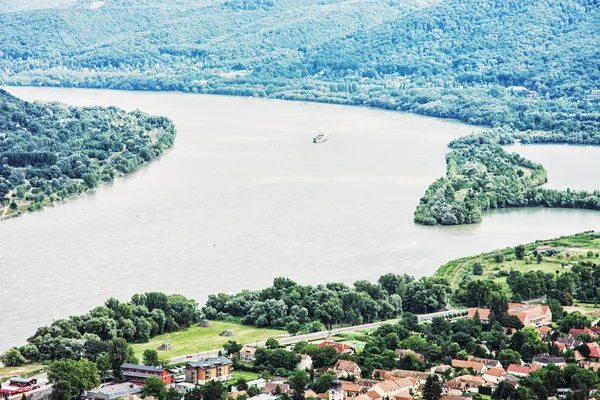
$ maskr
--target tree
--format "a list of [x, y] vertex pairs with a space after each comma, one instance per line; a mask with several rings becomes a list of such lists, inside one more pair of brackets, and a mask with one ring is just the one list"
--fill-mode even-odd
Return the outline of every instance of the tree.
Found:
[[288, 380], [290, 387], [293, 391], [293, 400], [303, 400], [304, 398], [305, 389], [306, 385], [310, 382], [310, 380], [306, 372], [301, 370], [297, 370]]
[[101, 380], [106, 377], [108, 376], [108, 374], [112, 369], [111, 362], [110, 358], [108, 354], [105, 354], [96, 358], [96, 364], [98, 371], [99, 376]]
[[492, 254], [492, 256], [493, 258], [496, 263], [502, 263], [504, 260], [504, 254], [499, 252]]
[[0, 361], [7, 367], [23, 366], [26, 362], [26, 359], [22, 355], [20, 351], [16, 348], [11, 348], [4, 353], [0, 357]]
[[108, 354], [113, 374], [116, 379], [122, 379], [122, 369], [121, 367], [125, 362], [136, 363], [139, 361], [135, 357], [133, 349], [123, 338], [115, 338], [109, 341], [109, 347]]
[[505, 349], [501, 350], [498, 356], [498, 360], [501, 362], [502, 366], [506, 369], [511, 364], [520, 364], [521, 356], [519, 352], [513, 350]]
[[231, 341], [226, 342], [223, 346], [224, 349], [228, 355], [238, 354], [242, 348], [243, 346], [235, 341]]
[[476, 260], [478, 261], [475, 261], [472, 267], [472, 274], [475, 275], [479, 276], [483, 275], [483, 264], [481, 260]]
[[152, 396], [160, 400], [166, 400], [167, 396], [167, 387], [165, 383], [161, 378], [157, 377], [148, 377], [144, 382], [142, 389], [142, 393], [144, 397], [148, 396]]
[[517, 258], [518, 259], [523, 259], [526, 253], [526, 249], [524, 245], [522, 244], [518, 244], [514, 249], [515, 255]]
[[143, 358], [143, 364], [149, 366], [157, 366], [161, 365], [158, 352], [156, 350], [152, 349], [145, 349], [142, 356]]
[[442, 383], [440, 379], [437, 375], [430, 375], [427, 379], [424, 386], [423, 391], [423, 400], [439, 400], [442, 395]]
[[275, 349], [279, 347], [280, 345], [278, 341], [275, 338], [271, 337], [267, 339], [265, 344], [268, 349]]
[[65, 400], [78, 397], [81, 392], [97, 387], [100, 383], [98, 376], [98, 371], [95, 364], [86, 359], [77, 360], [67, 359], [63, 359], [52, 362], [48, 368], [48, 382], [59, 385], [59, 396]]
[[201, 386], [200, 390], [202, 394], [203, 400], [222, 400], [224, 393], [224, 389], [222, 384], [219, 381], [213, 380], [206, 383], [205, 385]]
[[291, 334], [291, 335], [295, 335], [302, 330], [302, 325], [297, 321], [295, 320], [288, 323], [285, 328], [287, 332]]

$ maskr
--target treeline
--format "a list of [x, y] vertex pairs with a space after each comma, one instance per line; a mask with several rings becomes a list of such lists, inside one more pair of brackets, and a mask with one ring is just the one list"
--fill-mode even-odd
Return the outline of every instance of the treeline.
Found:
[[95, 187], [101, 182], [111, 181], [116, 176], [134, 171], [141, 165], [157, 157], [174, 143], [175, 131], [173, 123], [166, 118], [150, 116], [139, 111], [128, 112], [112, 107], [107, 108], [97, 107], [84, 108], [70, 107], [56, 103], [41, 104], [25, 102], [0, 89], [0, 212], [9, 207], [10, 212], [26, 209], [39, 209], [48, 203], [74, 195]]
[[525, 207], [576, 208], [600, 210], [600, 192], [574, 191], [568, 189], [564, 191], [545, 189], [540, 186], [547, 181], [547, 174], [543, 167], [523, 158], [516, 153], [510, 154], [503, 150], [501, 145], [513, 143], [515, 139], [521, 139], [527, 142], [565, 143], [572, 139], [574, 144], [580, 134], [549, 134], [537, 132], [516, 133], [509, 130], [500, 129], [476, 134], [453, 140], [449, 146], [452, 150], [446, 157], [447, 170], [446, 177], [438, 179], [427, 190], [416, 209], [414, 222], [426, 225], [454, 225], [476, 223], [481, 221], [483, 211], [491, 209], [517, 207]]
[[152, 337], [167, 332], [174, 332], [198, 322], [202, 315], [195, 301], [180, 295], [166, 295], [157, 291], [134, 295], [129, 302], [122, 302], [114, 298], [108, 299], [103, 306], [96, 307], [88, 313], [54, 321], [50, 326], [42, 326], [27, 340], [28, 344], [18, 349], [22, 356], [31, 361], [43, 361], [67, 358], [77, 360], [84, 358], [94, 361], [100, 356], [108, 352], [111, 340], [121, 338], [129, 342], [146, 342]]
[[407, 275], [385, 274], [375, 283], [362, 280], [357, 282], [351, 287], [341, 283], [329, 283], [325, 285], [305, 286], [298, 284], [287, 278], [275, 278], [273, 286], [257, 291], [245, 291], [232, 295], [222, 293], [210, 296], [202, 310], [208, 319], [238, 319], [241, 323], [259, 326], [287, 327], [291, 324], [296, 326], [296, 331], [313, 331], [315, 323], [323, 323], [330, 328], [335, 324], [350, 324], [355, 325], [380, 320], [394, 318], [406, 311], [417, 313], [433, 312], [444, 308], [446, 304], [446, 297], [450, 292], [450, 286], [447, 280], [435, 277], [415, 279]]

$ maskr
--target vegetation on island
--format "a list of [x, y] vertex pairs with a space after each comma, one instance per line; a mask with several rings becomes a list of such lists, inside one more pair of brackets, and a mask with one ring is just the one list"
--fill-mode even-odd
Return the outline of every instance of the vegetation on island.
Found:
[[578, 133], [549, 134], [544, 132], [531, 132], [523, 133], [502, 129], [473, 134], [453, 140], [449, 145], [450, 151], [446, 157], [447, 170], [445, 177], [439, 179], [430, 185], [415, 211], [414, 222], [426, 225], [452, 225], [478, 223], [482, 220], [483, 211], [492, 209], [516, 207], [544, 207], [575, 208], [600, 210], [600, 192], [574, 191], [568, 189], [563, 191], [546, 189], [541, 187], [547, 180], [547, 173], [543, 167], [513, 153], [506, 152], [501, 146], [519, 140], [523, 143], [549, 143], [600, 144], [600, 134], [592, 135], [585, 135]]
[[127, 112], [114, 108], [93, 107], [79, 108], [56, 103], [28, 103], [17, 98], [0, 89], [0, 217], [13, 215], [23, 211], [39, 209], [50, 203], [67, 198], [93, 188], [103, 182], [110, 182], [117, 176], [134, 171], [143, 164], [157, 157], [174, 143], [175, 131], [173, 123], [166, 118], [150, 116], [139, 111]]

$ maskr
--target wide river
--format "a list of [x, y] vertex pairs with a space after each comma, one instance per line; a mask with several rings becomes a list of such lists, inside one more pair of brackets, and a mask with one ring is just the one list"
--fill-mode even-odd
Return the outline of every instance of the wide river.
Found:
[[[428, 185], [445, 172], [446, 145], [452, 138], [472, 132], [475, 128], [452, 121], [363, 108], [261, 99], [183, 94], [47, 88], [9, 88], [12, 93], [27, 100], [59, 101], [74, 105], [114, 105], [128, 110], [139, 109], [173, 119], [179, 132], [174, 148], [136, 173], [84, 195], [39, 212], [0, 222], [0, 350], [23, 343], [36, 327], [69, 315], [85, 312], [112, 296], [127, 300], [134, 292], [155, 291], [184, 294], [202, 302], [211, 293], [256, 289], [269, 285], [274, 277], [285, 276], [307, 285], [339, 280], [350, 284], [359, 279], [373, 280], [388, 272], [425, 276], [449, 260], [487, 250], [600, 227], [600, 211], [524, 209], [488, 213], [481, 224], [458, 227], [424, 227], [413, 224], [413, 211]], [[592, 189], [600, 186], [596, 174], [600, 158], [600, 148], [527, 146], [528, 156], [546, 165], [553, 185]], [[330, 141], [315, 146], [310, 140], [319, 130], [331, 134]], [[541, 159], [551, 147], [554, 156]]]

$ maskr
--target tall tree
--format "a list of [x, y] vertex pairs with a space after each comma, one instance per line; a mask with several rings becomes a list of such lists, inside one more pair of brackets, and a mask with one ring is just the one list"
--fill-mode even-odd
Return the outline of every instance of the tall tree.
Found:
[[440, 379], [437, 375], [430, 375], [427, 379], [424, 386], [423, 391], [423, 400], [439, 400], [442, 395], [442, 383]]

